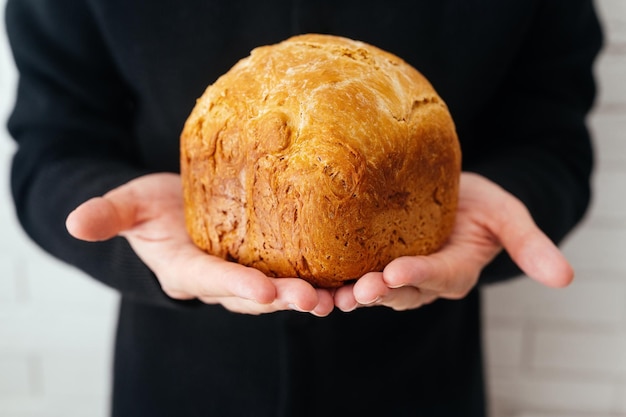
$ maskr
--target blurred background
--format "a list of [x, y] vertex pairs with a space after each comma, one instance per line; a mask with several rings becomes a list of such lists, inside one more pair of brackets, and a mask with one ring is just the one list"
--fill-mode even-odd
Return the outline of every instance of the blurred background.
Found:
[[[577, 271], [577, 280], [565, 290], [548, 289], [523, 278], [484, 289], [485, 341], [492, 417], [626, 417], [626, 0], [595, 0], [605, 28], [606, 45], [596, 68], [600, 91], [595, 109], [589, 120], [596, 142], [598, 164], [594, 178], [596, 194], [591, 210], [582, 225], [561, 246]], [[11, 202], [8, 184], [10, 160], [14, 147], [5, 126], [15, 93], [16, 76], [3, 27], [0, 33], [0, 246], [0, 417], [107, 417], [108, 408], [112, 341], [118, 298], [113, 291], [48, 256], [30, 242], [18, 226]], [[0, 0], [3, 22], [5, 0]]]

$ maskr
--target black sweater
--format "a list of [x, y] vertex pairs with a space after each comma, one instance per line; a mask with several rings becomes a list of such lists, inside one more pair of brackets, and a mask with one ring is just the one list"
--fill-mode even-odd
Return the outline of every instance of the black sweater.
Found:
[[[12, 188], [19, 218], [28, 234], [47, 251], [119, 291], [122, 298], [116, 344], [113, 416], [330, 416], [337, 415], [442, 416], [460, 417], [485, 415], [478, 290], [459, 302], [441, 300], [415, 311], [397, 312], [383, 308], [360, 309], [351, 313], [335, 312], [323, 319], [288, 311], [256, 317], [229, 313], [220, 307], [170, 300], [161, 290], [155, 277], [120, 237], [97, 244], [71, 239], [64, 227], [65, 216], [78, 204], [144, 173], [179, 170], [178, 138], [184, 121], [204, 88], [257, 45], [277, 42], [294, 34], [308, 32], [332, 33], [363, 40], [401, 56], [427, 76], [450, 108], [462, 144], [464, 170], [481, 173], [509, 190], [526, 204], [538, 224], [555, 242], [563, 238], [582, 217], [588, 204], [592, 153], [585, 118], [595, 96], [591, 67], [601, 45], [600, 29], [590, 0], [447, 0], [431, 1], [281, 0], [261, 1], [159, 0], [9, 0], [6, 12], [8, 33], [20, 75], [16, 105], [8, 126], [18, 145], [12, 168]], [[509, 278], [519, 273], [504, 254], [484, 270], [481, 283]]]

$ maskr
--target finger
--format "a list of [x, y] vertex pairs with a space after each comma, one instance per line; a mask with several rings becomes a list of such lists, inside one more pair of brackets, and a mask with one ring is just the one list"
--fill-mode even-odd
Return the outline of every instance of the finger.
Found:
[[273, 278], [272, 280], [276, 288], [276, 298], [275, 303], [285, 309], [290, 309], [303, 312], [312, 312], [319, 303], [318, 293], [312, 285], [306, 281], [300, 278]]
[[379, 272], [371, 272], [366, 274], [356, 281], [353, 289], [355, 300], [361, 305], [369, 305], [378, 303], [381, 300], [389, 293], [390, 289], [386, 284], [382, 277], [383, 274]]
[[[144, 242], [140, 245], [134, 245], [134, 238], [128, 237], [129, 241], [137, 253], [152, 270], [156, 271], [158, 279], [164, 291], [169, 295], [175, 297], [184, 294], [190, 294], [206, 302], [215, 303], [219, 302], [220, 298], [229, 297], [235, 297], [253, 301], [260, 304], [270, 304], [276, 299], [277, 291], [271, 279], [257, 269], [248, 267], [213, 256], [207, 254], [190, 243], [182, 242], [180, 244], [175, 241], [169, 242]], [[152, 250], [151, 246], [160, 246], [160, 250]], [[171, 243], [172, 248], [163, 247]]]
[[171, 209], [179, 209], [182, 201], [179, 175], [166, 173], [157, 173], [135, 179], [110, 191], [103, 196], [90, 199], [82, 204], [69, 214], [66, 220], [66, 227], [70, 234], [77, 238], [89, 241], [107, 240], [130, 229], [146, 220], [166, 213]]
[[334, 291], [333, 298], [334, 305], [339, 309], [344, 312], [349, 312], [355, 310], [359, 305], [359, 304], [354, 295], [354, 284], [346, 284], [339, 288]]
[[312, 311], [310, 312], [314, 315], [320, 317], [324, 317], [330, 314], [333, 310], [335, 306], [334, 303], [332, 291], [324, 289], [316, 289], [318, 299], [318, 303]]
[[333, 295], [334, 305], [342, 311], [349, 312], [359, 307], [371, 305], [375, 305], [389, 292], [389, 288], [385, 284], [382, 279], [382, 273], [376, 272], [371, 272], [358, 279], [354, 284], [345, 285], [335, 290]]
[[435, 294], [429, 293], [413, 286], [407, 286], [390, 290], [389, 293], [377, 304], [392, 308], [397, 311], [401, 311], [419, 308], [427, 304], [431, 303], [438, 298]]
[[496, 250], [486, 250], [471, 254], [459, 245], [447, 245], [440, 251], [428, 256], [409, 256], [397, 258], [386, 266], [383, 272], [384, 282], [391, 288], [399, 288], [407, 286], [415, 287], [428, 293], [439, 294], [444, 297], [452, 299], [459, 299], [465, 297], [477, 281], [483, 266], [495, 255]]
[[319, 317], [327, 316], [333, 310], [334, 306], [331, 291], [324, 289], [314, 289], [311, 285], [299, 278], [274, 278], [277, 289], [277, 297], [272, 303], [266, 304], [255, 303], [249, 300], [232, 297], [220, 300], [221, 304], [230, 310], [241, 313], [254, 314], [260, 314], [286, 310], [292, 310], [310, 313]]
[[355, 298], [361, 305], [368, 306], [379, 305], [388, 307], [398, 311], [418, 308], [425, 304], [432, 302], [437, 297], [433, 294], [422, 290], [414, 286], [405, 286], [393, 289], [389, 288], [385, 282], [382, 273], [370, 273], [361, 278], [355, 283], [354, 290]]
[[134, 224], [132, 209], [126, 208], [107, 199], [102, 197], [97, 197], [89, 200], [79, 206], [69, 214], [66, 220], [66, 227], [69, 233], [76, 238], [87, 241], [100, 241], [109, 239], [117, 235], [122, 231], [130, 227]]
[[558, 288], [567, 286], [572, 282], [574, 275], [573, 269], [565, 257], [557, 247], [537, 226], [525, 206], [517, 200], [510, 200], [506, 206], [507, 217], [500, 215], [492, 217], [493, 221], [491, 225], [493, 232], [499, 239], [501, 243], [512, 259], [526, 275], [547, 286]]

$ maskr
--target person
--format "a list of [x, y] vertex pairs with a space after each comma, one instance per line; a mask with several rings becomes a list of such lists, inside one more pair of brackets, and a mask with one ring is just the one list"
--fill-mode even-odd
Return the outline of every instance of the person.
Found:
[[[115, 416], [322, 416], [357, 415], [477, 417], [486, 415], [480, 311], [480, 287], [524, 274], [550, 287], [564, 287], [574, 279], [571, 266], [556, 246], [580, 220], [588, 207], [593, 154], [585, 119], [594, 101], [593, 63], [601, 47], [602, 32], [591, 0], [511, 1], [312, 1], [106, 0], [7, 0], [6, 26], [19, 75], [17, 100], [7, 125], [17, 144], [10, 175], [18, 219], [32, 239], [50, 253], [120, 292], [121, 298], [116, 336], [111, 414]], [[183, 227], [179, 169], [179, 136], [184, 122], [204, 88], [255, 47], [307, 32], [330, 33], [364, 41], [401, 56], [425, 75], [446, 102], [454, 118], [464, 155], [456, 227], [446, 246], [431, 256], [397, 258], [385, 267], [335, 291], [314, 288], [298, 278], [272, 279], [253, 269], [207, 255], [192, 245]]]

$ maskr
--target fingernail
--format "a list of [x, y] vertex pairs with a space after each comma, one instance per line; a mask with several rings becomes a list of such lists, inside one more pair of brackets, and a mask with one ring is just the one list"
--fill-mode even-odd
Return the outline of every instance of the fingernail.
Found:
[[290, 303], [289, 305], [288, 303], [288, 308], [292, 310], [300, 312], [305, 312], [295, 304]]
[[379, 296], [374, 299], [368, 302], [361, 303], [364, 305], [368, 305], [377, 303], [383, 299]]
[[356, 303], [350, 307], [345, 309], [343, 308], [342, 307], [341, 311], [347, 313], [356, 310], [357, 306], [358, 308], [358, 303]]

